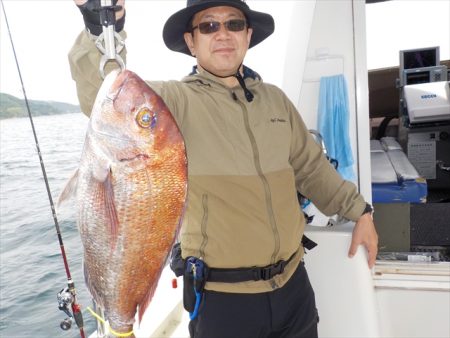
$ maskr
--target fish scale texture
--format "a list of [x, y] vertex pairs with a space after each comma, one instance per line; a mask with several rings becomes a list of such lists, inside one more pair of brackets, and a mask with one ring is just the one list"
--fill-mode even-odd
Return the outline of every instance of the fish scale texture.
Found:
[[[179, 229], [184, 210], [187, 188], [187, 161], [183, 139], [171, 114], [160, 98], [135, 73], [124, 71], [113, 80], [105, 80], [104, 86], [110, 87], [100, 89], [91, 119], [78, 172], [76, 193], [78, 210], [78, 225], [84, 249], [84, 265], [86, 282], [97, 304], [104, 309], [106, 318], [113, 329], [122, 333], [131, 331], [137, 312], [141, 318], [154, 293], [161, 273]], [[144, 111], [154, 122], [144, 127], [139, 125], [139, 113]]]

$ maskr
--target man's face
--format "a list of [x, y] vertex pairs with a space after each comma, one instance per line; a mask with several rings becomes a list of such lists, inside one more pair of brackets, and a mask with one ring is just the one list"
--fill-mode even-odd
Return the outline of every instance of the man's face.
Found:
[[[241, 31], [228, 31], [223, 24], [217, 32], [206, 34], [201, 33], [199, 29], [195, 29], [193, 35], [190, 33], [185, 33], [184, 38], [193, 56], [197, 57], [197, 62], [200, 66], [213, 73], [220, 76], [227, 76], [234, 75], [243, 61], [250, 42], [252, 32], [252, 28], [245, 29]], [[232, 19], [245, 19], [244, 14], [238, 9], [231, 7], [222, 6], [220, 7], [213, 7], [197, 13], [193, 19], [192, 26], [195, 27], [200, 23], [214, 21], [222, 23]]]

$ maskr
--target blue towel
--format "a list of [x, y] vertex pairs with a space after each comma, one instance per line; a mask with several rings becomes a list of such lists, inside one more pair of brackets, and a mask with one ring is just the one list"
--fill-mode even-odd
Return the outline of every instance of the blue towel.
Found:
[[322, 77], [320, 80], [319, 103], [318, 108], [318, 129], [322, 136], [327, 150], [328, 155], [338, 161], [338, 171], [344, 179], [354, 181], [355, 177], [353, 166], [354, 162], [349, 135], [349, 104], [347, 86], [344, 75], [335, 75], [337, 76]]

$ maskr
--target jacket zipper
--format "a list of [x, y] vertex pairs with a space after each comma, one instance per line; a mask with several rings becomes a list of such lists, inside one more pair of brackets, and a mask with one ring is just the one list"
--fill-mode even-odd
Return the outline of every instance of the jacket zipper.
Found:
[[206, 230], [206, 228], [208, 220], [208, 195], [203, 193], [202, 198], [203, 215], [201, 223], [201, 231], [203, 239], [199, 250], [199, 258], [204, 259], [205, 257], [205, 248], [208, 241], [208, 236]]
[[[242, 109], [245, 127], [252, 147], [253, 157], [256, 170], [260, 178], [264, 188], [266, 205], [267, 210], [271, 227], [274, 235], [275, 247], [271, 259], [271, 264], [276, 263], [276, 258], [279, 252], [280, 248], [280, 241], [279, 234], [274, 214], [270, 188], [269, 184], [262, 170], [261, 166], [259, 153], [255, 137], [251, 129], [248, 115], [248, 111], [245, 105], [238, 99], [233, 91], [232, 95], [236, 102], [238, 102]], [[273, 289], [277, 286], [272, 285]]]

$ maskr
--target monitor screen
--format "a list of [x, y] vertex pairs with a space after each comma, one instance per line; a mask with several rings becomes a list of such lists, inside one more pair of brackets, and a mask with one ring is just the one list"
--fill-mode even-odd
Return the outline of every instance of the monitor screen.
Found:
[[430, 47], [432, 48], [427, 48], [410, 50], [406, 50], [400, 51], [400, 69], [412, 69], [438, 66], [440, 62], [439, 57], [439, 47]]

